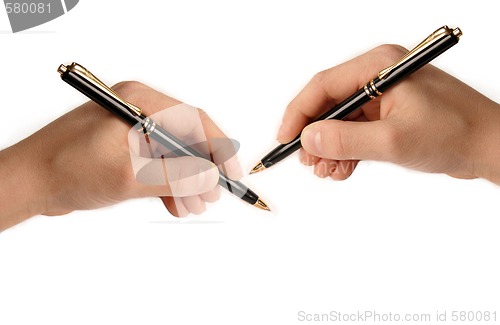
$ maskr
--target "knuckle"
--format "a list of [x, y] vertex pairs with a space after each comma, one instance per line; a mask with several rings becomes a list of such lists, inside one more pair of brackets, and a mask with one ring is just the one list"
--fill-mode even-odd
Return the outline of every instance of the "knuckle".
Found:
[[123, 99], [129, 102], [133, 102], [139, 98], [140, 94], [144, 92], [148, 87], [142, 83], [137, 81], [122, 81], [113, 86], [112, 89], [116, 91]]
[[311, 81], [316, 82], [322, 82], [324, 79], [325, 74], [325, 70], [318, 72], [312, 76]]
[[385, 60], [387, 60], [388, 64], [392, 63], [400, 58], [408, 52], [408, 50], [402, 46], [395, 44], [384, 44], [375, 48], [374, 51], [375, 53]]
[[337, 138], [336, 136], [337, 141], [334, 147], [336, 152], [336, 155], [337, 159], [346, 159], [351, 158], [353, 157], [349, 157], [349, 151], [350, 145], [348, 142], [349, 137], [345, 137], [341, 131], [337, 129], [336, 134], [337, 132]]
[[325, 70], [315, 73], [311, 79], [311, 83], [319, 85], [321, 87], [326, 84], [330, 82], [329, 78], [329, 74], [328, 72], [332, 69], [327, 69], [329, 70]]

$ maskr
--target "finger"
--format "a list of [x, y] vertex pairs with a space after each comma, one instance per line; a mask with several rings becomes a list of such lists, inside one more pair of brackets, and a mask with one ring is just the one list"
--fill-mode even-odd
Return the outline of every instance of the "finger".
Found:
[[369, 122], [355, 122], [347, 121], [329, 120], [316, 122], [306, 127], [302, 133], [301, 139], [303, 147], [309, 154], [318, 156], [324, 158], [340, 160], [390, 160], [389, 155], [391, 151], [391, 134], [389, 124], [386, 120], [382, 120]]
[[206, 211], [206, 205], [199, 195], [195, 195], [197, 196], [193, 196], [183, 197], [182, 200], [184, 204], [184, 205], [190, 213], [192, 213], [196, 215], [199, 215]]
[[[112, 87], [115, 91], [127, 101], [141, 108], [144, 114], [148, 115], [169, 132], [178, 137], [187, 145], [193, 145], [198, 144], [195, 149], [209, 156], [216, 148], [218, 153], [214, 159], [215, 165], [223, 165], [228, 177], [234, 179], [238, 179], [242, 177], [243, 173], [237, 159], [231, 157], [235, 156], [238, 148], [233, 145], [233, 141], [227, 138], [223, 132], [217, 126], [203, 111], [183, 103], [151, 88], [141, 83], [128, 81], [120, 83]], [[147, 145], [145, 151], [143, 145], [138, 152], [147, 154], [147, 155], [160, 149], [160, 155], [166, 152], [163, 148], [153, 141]], [[226, 140], [222, 146], [221, 138]], [[218, 142], [213, 145], [214, 139]]]
[[319, 157], [311, 155], [305, 151], [302, 147], [299, 152], [300, 158], [301, 163], [307, 166], [312, 166], [316, 164], [320, 159]]
[[200, 197], [206, 202], [211, 203], [215, 202], [220, 198], [221, 192], [221, 187], [219, 186], [217, 186], [212, 189], [212, 190], [205, 193], [200, 194]]
[[336, 181], [344, 180], [351, 176], [355, 169], [359, 161], [355, 160], [340, 160], [342, 161], [338, 161], [338, 163], [335, 169], [330, 176], [333, 180], [338, 180]]
[[168, 196], [166, 197], [161, 197], [161, 199], [167, 209], [173, 216], [183, 218], [181, 217], [185, 217], [189, 215], [189, 211], [188, 210], [184, 205], [183, 200], [180, 198], [176, 198]]
[[[215, 164], [222, 166], [227, 176], [233, 179], [239, 179], [244, 175], [236, 156], [237, 148], [232, 145], [232, 141], [226, 141], [222, 143], [221, 139], [229, 140], [225, 135], [208, 116], [206, 113], [154, 90], [140, 83], [134, 82], [124, 82], [112, 87], [128, 101], [138, 106], [161, 126], [168, 130], [169, 132], [178, 137], [187, 145], [198, 144], [197, 150], [210, 156], [210, 153], [216, 149], [217, 154], [212, 155]], [[131, 151], [136, 155], [144, 155], [150, 158], [157, 158], [162, 154], [169, 152], [153, 141], [151, 142], [144, 141], [144, 137], [138, 137], [134, 130], [131, 130], [129, 138], [129, 144], [133, 144], [134, 149]], [[217, 144], [210, 144], [216, 140]]]
[[[179, 104], [162, 111], [156, 113], [151, 116], [155, 121], [169, 132], [180, 139], [185, 145], [191, 147], [202, 154], [206, 158], [211, 160], [223, 170], [226, 175], [232, 179], [239, 179], [244, 175], [236, 155], [239, 145], [236, 141], [228, 138], [204, 111], [195, 108], [186, 104]], [[164, 154], [169, 152], [163, 148], [153, 147], [153, 149], [159, 149], [159, 153]]]
[[[191, 213], [196, 213], [190, 205], [191, 203], [187, 201], [183, 198], [165, 197], [161, 197], [161, 199], [168, 211], [173, 215], [177, 217], [185, 217]], [[220, 196], [220, 187], [216, 186], [213, 190], [202, 194], [198, 197], [202, 200], [208, 202], [214, 202], [218, 200]], [[190, 206], [189, 208], [186, 206]]]
[[[206, 146], [206, 141], [191, 140], [187, 135], [192, 135], [195, 131], [203, 133], [202, 126], [196, 110], [188, 105], [181, 104], [150, 115], [150, 118], [154, 120], [156, 124], [162, 127], [174, 136], [180, 139], [183, 145], [193, 147], [193, 143], [200, 142]], [[145, 136], [142, 132], [137, 132], [137, 127], [134, 127], [129, 130], [128, 137], [129, 147], [131, 155], [149, 158], [153, 159], [163, 157], [176, 157], [177, 155], [167, 148], [162, 146], [156, 141], [151, 141], [149, 137]], [[210, 155], [205, 155], [203, 158], [210, 159]], [[200, 135], [195, 138], [202, 138]]]
[[281, 125], [278, 131], [277, 140], [281, 143], [287, 143], [294, 139], [307, 124], [325, 110], [326, 107], [333, 106], [332, 98], [326, 93], [320, 81], [320, 78], [317, 74], [305, 87], [290, 103], [287, 107], [284, 114]]
[[200, 110], [199, 111], [206, 137], [208, 139], [209, 147], [212, 157], [213, 162], [231, 179], [238, 180], [243, 177], [243, 171], [237, 157], [237, 152], [240, 144], [233, 140], [228, 139], [226, 135], [222, 131], [204, 111]]
[[342, 161], [321, 158], [315, 166], [314, 172], [317, 177], [324, 178], [329, 177], [335, 180], [344, 180], [351, 176], [353, 172], [357, 165], [358, 161], [356, 160], [340, 160]]
[[284, 114], [282, 124], [278, 132], [278, 140], [282, 143], [287, 143], [300, 133], [303, 128], [314, 119], [340, 101], [346, 98], [363, 86], [368, 81], [374, 78], [378, 72], [406, 53], [407, 51], [401, 47], [385, 45], [374, 49], [364, 54], [342, 64], [327, 70], [321, 72], [314, 76], [301, 92], [290, 102]]
[[320, 158], [318, 162], [314, 165], [314, 174], [319, 177], [321, 178], [325, 178], [330, 176], [334, 171], [339, 161], [335, 160], [328, 159], [322, 158]]
[[219, 178], [219, 172], [215, 165], [209, 161], [198, 157], [184, 157], [160, 159], [151, 159], [139, 157], [133, 157], [132, 160], [133, 169], [138, 183], [137, 190], [137, 196], [174, 196], [181, 197], [197, 195], [210, 191], [217, 185]]

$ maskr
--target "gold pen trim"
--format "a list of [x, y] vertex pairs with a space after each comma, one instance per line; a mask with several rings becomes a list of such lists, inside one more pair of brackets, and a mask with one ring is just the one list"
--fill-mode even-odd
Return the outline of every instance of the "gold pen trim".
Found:
[[378, 78], [383, 79], [387, 78], [394, 70], [411, 59], [416, 55], [421, 52], [429, 46], [434, 43], [438, 41], [444, 37], [452, 34], [457, 37], [459, 37], [463, 34], [459, 28], [452, 29], [445, 25], [434, 32], [414, 48], [410, 51], [394, 64], [382, 70], [378, 74]]
[[59, 74], [61, 75], [67, 72], [68, 70], [78, 75], [94, 85], [99, 88], [110, 96], [123, 103], [129, 110], [133, 114], [137, 116], [142, 116], [142, 110], [138, 107], [126, 101], [122, 98], [113, 90], [101, 81], [89, 71], [87, 69], [75, 62], [74, 62], [69, 65], [60, 65], [58, 69]]
[[372, 94], [368, 88], [368, 84], [369, 83], [365, 84], [364, 88], [363, 86], [365, 94], [367, 94], [371, 99], [375, 99], [376, 97], [373, 95]]
[[381, 96], [383, 94], [377, 88], [373, 80], [372, 80], [366, 84], [365, 85], [363, 88], [366, 95], [367, 94], [371, 99], [375, 99], [377, 96]]
[[141, 129], [137, 130], [140, 132], [142, 132], [146, 135], [149, 135], [155, 130], [156, 126], [156, 122], [150, 118], [149, 117], [145, 119], [143, 125], [142, 123]]
[[373, 80], [371, 80], [370, 83], [370, 87], [377, 95], [381, 96], [382, 94], [383, 93], [379, 91], [376, 87]]
[[270, 211], [271, 211], [271, 210], [267, 204], [262, 200], [259, 198], [255, 204], [253, 205], [263, 210]]

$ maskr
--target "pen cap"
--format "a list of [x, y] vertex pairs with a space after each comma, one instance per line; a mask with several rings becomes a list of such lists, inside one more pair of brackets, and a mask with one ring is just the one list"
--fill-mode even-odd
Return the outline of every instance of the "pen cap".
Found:
[[120, 98], [113, 90], [108, 87], [83, 67], [75, 62], [69, 65], [60, 65], [58, 69], [61, 79], [109, 111], [119, 116], [129, 124], [134, 125], [143, 121], [146, 117], [142, 113], [140, 109]]
[[459, 39], [463, 32], [458, 28], [452, 29], [447, 26], [443, 26], [403, 57], [397, 62], [391, 66], [379, 72], [378, 77], [373, 80], [373, 82], [378, 90], [382, 93], [395, 83], [416, 71], [453, 46], [458, 43]]

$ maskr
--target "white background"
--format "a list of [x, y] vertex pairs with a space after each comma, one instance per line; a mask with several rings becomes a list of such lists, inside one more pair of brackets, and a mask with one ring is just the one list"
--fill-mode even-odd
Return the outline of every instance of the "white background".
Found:
[[[363, 161], [349, 181], [339, 182], [318, 179], [294, 157], [267, 171], [244, 180], [270, 203], [274, 213], [261, 212], [226, 193], [201, 216], [178, 220], [170, 216], [157, 198], [134, 200], [96, 211], [78, 212], [58, 218], [36, 217], [0, 234], [0, 324], [299, 324], [297, 313], [353, 312], [370, 309], [382, 313], [432, 313], [457, 310], [496, 310], [500, 319], [499, 211], [499, 188], [483, 180], [463, 181], [440, 175], [427, 175], [388, 164]], [[122, 80], [138, 80], [190, 104], [205, 109], [227, 134], [241, 142], [240, 159], [246, 171], [275, 144], [274, 139], [284, 108], [315, 72], [331, 67], [383, 43], [397, 43], [411, 48], [441, 25], [459, 26], [464, 34], [459, 44], [433, 62], [495, 100], [500, 102], [497, 30], [498, 12], [494, 1], [424, 1], [412, 2], [390, 1], [224, 1], [111, 1], [83, 0], [65, 16], [25, 32], [12, 35], [5, 11], [0, 9], [0, 67], [1, 111], [0, 149], [10, 146], [87, 99], [60, 80], [56, 70], [59, 64], [77, 61], [111, 85]]]

